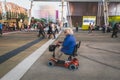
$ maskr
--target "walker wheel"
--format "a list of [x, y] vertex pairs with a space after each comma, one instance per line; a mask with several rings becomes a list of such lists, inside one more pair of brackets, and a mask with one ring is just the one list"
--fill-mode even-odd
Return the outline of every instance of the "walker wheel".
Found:
[[49, 62], [48, 60], [48, 66], [50, 66], [52, 67], [56, 64], [54, 62], [50, 60]]

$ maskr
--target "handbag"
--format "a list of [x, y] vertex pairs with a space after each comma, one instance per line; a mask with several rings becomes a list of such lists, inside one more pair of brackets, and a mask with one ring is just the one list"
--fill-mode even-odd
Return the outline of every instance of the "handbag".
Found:
[[51, 52], [55, 51], [56, 45], [49, 45], [49, 51]]

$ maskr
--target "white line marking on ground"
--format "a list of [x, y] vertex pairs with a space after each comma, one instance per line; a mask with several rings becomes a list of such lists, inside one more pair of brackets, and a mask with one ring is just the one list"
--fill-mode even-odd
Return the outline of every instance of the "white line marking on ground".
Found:
[[[48, 47], [48, 45], [52, 44], [55, 40], [56, 39], [50, 39], [49, 41], [44, 44], [44, 45], [39, 48], [34, 52], [26, 58], [15, 67], [4, 76], [0, 79], [1, 80], [20, 80], [22, 77], [29, 69], [36, 60], [45, 52]], [[57, 36], [58, 37], [60, 34], [57, 35]]]

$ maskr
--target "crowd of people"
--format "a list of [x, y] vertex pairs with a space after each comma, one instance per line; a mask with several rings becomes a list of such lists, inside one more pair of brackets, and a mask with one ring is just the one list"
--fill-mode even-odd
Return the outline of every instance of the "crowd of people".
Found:
[[[94, 31], [101, 31], [103, 33], [112, 33], [111, 36], [111, 38], [115, 38], [113, 37], [117, 38], [119, 36], [117, 35], [120, 31], [120, 22], [115, 22], [117, 23], [112, 24], [114, 23], [110, 24], [109, 22], [109, 25], [105, 25], [105, 23], [102, 25], [98, 26], [93, 23], [94, 24], [90, 23], [89, 22], [88, 29], [88, 33], [92, 33]], [[79, 28], [78, 24], [79, 26], [78, 21], [75, 25], [75, 31], [78, 32]]]
[[60, 28], [59, 24], [51, 22], [50, 22], [47, 24], [45, 24], [41, 22], [37, 22], [37, 27], [39, 34], [38, 32], [38, 37], [42, 36], [43, 38], [47, 38], [46, 37], [50, 39], [51, 38], [57, 39], [56, 38], [56, 34], [58, 34], [61, 29], [61, 26]]
[[[50, 38], [54, 38], [55, 39], [56, 38], [56, 34], [59, 33], [59, 32], [61, 29], [62, 26], [63, 28], [62, 24], [55, 23], [53, 22], [45, 23], [41, 21], [42, 22], [38, 21], [40, 22], [36, 22], [29, 25], [24, 24], [18, 25], [17, 26], [15, 22], [14, 22], [9, 25], [6, 23], [2, 24], [1, 22], [0, 25], [0, 36], [1, 36], [5, 28], [6, 28], [7, 31], [11, 31], [22, 30], [29, 31], [34, 30], [38, 30], [38, 36], [37, 34], [38, 37], [42, 36], [43, 38], [47, 38], [46, 37], [50, 39]], [[108, 25], [107, 27], [104, 23], [102, 26], [97, 26], [90, 23], [88, 28], [88, 32], [91, 33], [92, 33], [93, 30], [101, 30], [103, 33], [108, 32], [112, 32], [111, 36], [112, 38], [115, 37], [119, 37], [117, 35], [119, 31], [120, 27], [120, 23], [115, 23], [114, 26]], [[75, 29], [77, 33], [79, 29], [79, 26], [78, 21], [75, 25]], [[6, 26], [11, 26], [9, 27]]]
[[[38, 31], [38, 35], [36, 36], [41, 37], [42, 36], [44, 38], [48, 37], [50, 40], [50, 38], [54, 38], [55, 39], [56, 38], [56, 34], [58, 34], [61, 29], [62, 25], [61, 27], [61, 24], [52, 22], [46, 23], [45, 23], [41, 21], [37, 21], [34, 23], [29, 24], [31, 25], [27, 25], [23, 23], [22, 23], [18, 25], [15, 25], [17, 24], [13, 22], [12, 24], [11, 22], [11, 25], [6, 24], [8, 23], [0, 23], [0, 36], [2, 36], [3, 32], [16, 31], [16, 30], [19, 31], [17, 30], [24, 31], [34, 31], [32, 30], [37, 31]], [[13, 27], [10, 27], [11, 26]]]

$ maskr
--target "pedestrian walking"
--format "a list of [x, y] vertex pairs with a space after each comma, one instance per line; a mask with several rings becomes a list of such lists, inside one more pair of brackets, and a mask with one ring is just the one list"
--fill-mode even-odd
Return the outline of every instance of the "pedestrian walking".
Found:
[[56, 34], [57, 33], [58, 35], [59, 31], [59, 28], [57, 24], [55, 24], [55, 29], [54, 33]]
[[3, 28], [2, 23], [0, 23], [0, 36], [2, 36], [2, 30]]
[[39, 21], [37, 24], [37, 26], [39, 30], [38, 38], [39, 37], [42, 35], [43, 38], [45, 38], [45, 32], [43, 26]]
[[54, 22], [50, 22], [49, 24], [48, 35], [49, 40], [53, 34], [55, 40], [56, 37], [55, 34], [55, 27], [53, 23]]
[[78, 32], [78, 26], [79, 26], [77, 22], [75, 26], [76, 28], [76, 32]]
[[114, 35], [117, 39], [118, 36], [117, 35], [119, 29], [117, 28], [119, 28], [119, 24], [117, 23], [116, 23], [113, 28], [113, 31], [111, 36], [113, 39]]
[[89, 26], [88, 31], [89, 29], [89, 33], [91, 33], [93, 29], [93, 26], [90, 22]]
[[106, 30], [106, 26], [104, 22], [104, 25], [102, 27], [102, 31], [104, 34]]

